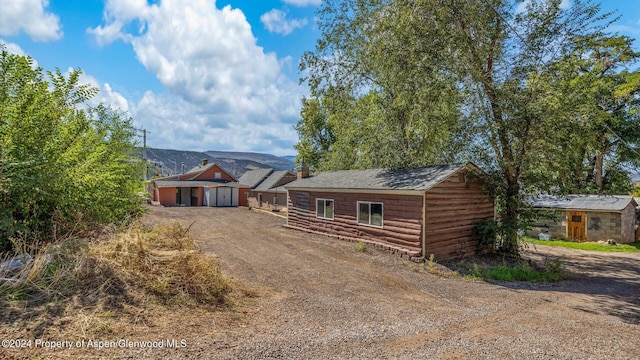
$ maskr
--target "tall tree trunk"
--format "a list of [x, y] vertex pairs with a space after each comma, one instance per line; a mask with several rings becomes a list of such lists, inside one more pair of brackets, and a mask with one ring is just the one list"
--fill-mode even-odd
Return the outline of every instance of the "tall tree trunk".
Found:
[[599, 195], [604, 193], [603, 182], [603, 152], [599, 150], [596, 155], [595, 158], [595, 183], [597, 187]]
[[505, 199], [505, 207], [501, 217], [502, 227], [503, 231], [502, 236], [502, 250], [508, 254], [517, 257], [519, 256], [518, 237], [518, 230], [519, 224], [518, 217], [520, 206], [520, 197], [519, 172], [513, 161], [511, 153], [507, 149], [505, 158], [510, 159], [503, 164], [504, 178], [506, 180]]
[[517, 239], [518, 221], [518, 212], [519, 204], [518, 193], [519, 185], [510, 181], [507, 185], [507, 190], [505, 196], [505, 209], [502, 220], [502, 225], [504, 230], [502, 247], [504, 252], [510, 255], [519, 256], [519, 251]]

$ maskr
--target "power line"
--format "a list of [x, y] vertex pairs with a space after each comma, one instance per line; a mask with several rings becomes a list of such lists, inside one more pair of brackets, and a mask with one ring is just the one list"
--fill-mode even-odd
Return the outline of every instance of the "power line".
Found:
[[143, 133], [143, 150], [142, 159], [144, 163], [145, 167], [143, 176], [143, 180], [146, 181], [147, 179], [147, 174], [148, 170], [147, 165], [146, 150], [147, 148], [146, 143], [147, 137], [147, 133], [152, 133], [146, 129], [142, 128], [135, 128], [135, 130], [140, 131]]
[[639, 152], [632, 146], [616, 133], [606, 124], [603, 124], [607, 129], [610, 132], [616, 137], [623, 143], [633, 152], [639, 156], [640, 156], [640, 152]]

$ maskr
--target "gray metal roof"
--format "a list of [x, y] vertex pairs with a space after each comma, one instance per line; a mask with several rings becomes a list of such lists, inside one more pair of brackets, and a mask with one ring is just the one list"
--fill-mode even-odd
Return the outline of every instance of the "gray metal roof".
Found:
[[250, 170], [244, 173], [238, 180], [239, 183], [248, 187], [252, 189], [259, 185], [263, 181], [275, 170], [272, 168], [260, 168], [258, 169]]
[[235, 182], [204, 181], [181, 180], [156, 180], [155, 183], [158, 188], [175, 187], [204, 187], [206, 188], [211, 187], [238, 187], [241, 185], [239, 183]]
[[620, 211], [624, 209], [631, 203], [635, 206], [639, 206], [631, 196], [619, 195], [568, 195], [563, 197], [551, 196], [542, 196], [535, 200], [532, 206], [535, 208], [560, 209], [575, 210], [589, 210], [612, 211]]
[[289, 171], [285, 170], [275, 171], [272, 173], [262, 182], [253, 190], [258, 191], [266, 191], [274, 187], [277, 183], [281, 181], [284, 176], [289, 175], [295, 175]]
[[254, 191], [258, 191], [264, 193], [286, 193], [287, 189], [286, 191], [285, 186], [280, 186], [276, 187], [273, 187], [267, 190], [260, 190], [254, 189]]
[[316, 188], [329, 189], [370, 190], [417, 190], [421, 191], [428, 190], [459, 170], [466, 166], [463, 164], [451, 164], [443, 165], [429, 166], [399, 170], [379, 169], [355, 170], [346, 170], [330, 172], [319, 172], [310, 177], [297, 180], [285, 185], [285, 188], [310, 189]]

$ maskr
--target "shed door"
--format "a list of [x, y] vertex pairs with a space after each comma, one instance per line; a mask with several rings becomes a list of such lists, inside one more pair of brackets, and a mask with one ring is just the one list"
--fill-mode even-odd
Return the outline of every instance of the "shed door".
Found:
[[208, 206], [213, 207], [219, 206], [217, 204], [218, 199], [217, 201], [218, 188], [211, 188], [210, 190], [209, 201]]
[[239, 189], [237, 188], [232, 188], [231, 202], [231, 206], [237, 207], [238, 205], [239, 193]]
[[586, 216], [585, 212], [575, 211], [567, 211], [568, 222], [567, 220], [568, 228], [568, 238], [571, 240], [580, 242], [585, 241], [586, 237], [586, 231], [585, 233], [586, 225]]
[[217, 200], [217, 206], [225, 207], [227, 206], [231, 206], [232, 202], [232, 189], [228, 187], [218, 187]]

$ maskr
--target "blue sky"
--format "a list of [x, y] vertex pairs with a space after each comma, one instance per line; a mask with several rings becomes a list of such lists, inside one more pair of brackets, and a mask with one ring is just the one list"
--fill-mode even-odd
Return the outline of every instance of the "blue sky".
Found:
[[[33, 56], [38, 65], [49, 71], [58, 67], [63, 73], [79, 67], [84, 73], [83, 80], [99, 88], [101, 93], [93, 101], [103, 101], [128, 112], [137, 126], [149, 130], [148, 145], [153, 147], [200, 151], [211, 150], [255, 151], [283, 155], [294, 155], [297, 136], [293, 126], [298, 120], [302, 97], [309, 91], [298, 83], [297, 63], [304, 51], [313, 50], [319, 32], [314, 23], [314, 13], [322, 0], [105, 0], [0, 0], [0, 41], [6, 44], [9, 51]], [[640, 0], [604, 0], [601, 5], [604, 11], [618, 10], [621, 18], [611, 30], [636, 38], [640, 38]], [[640, 47], [636, 39], [635, 49]]]

